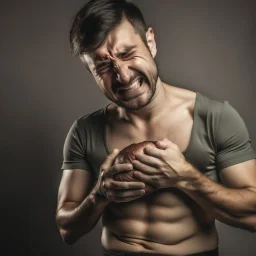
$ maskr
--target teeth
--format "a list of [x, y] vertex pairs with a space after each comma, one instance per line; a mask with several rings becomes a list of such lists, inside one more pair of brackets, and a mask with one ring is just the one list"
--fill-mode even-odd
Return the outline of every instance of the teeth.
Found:
[[140, 86], [140, 81], [142, 80], [138, 79], [132, 83], [129, 87], [124, 89], [125, 88], [121, 88], [118, 90], [125, 91], [130, 90], [136, 87]]

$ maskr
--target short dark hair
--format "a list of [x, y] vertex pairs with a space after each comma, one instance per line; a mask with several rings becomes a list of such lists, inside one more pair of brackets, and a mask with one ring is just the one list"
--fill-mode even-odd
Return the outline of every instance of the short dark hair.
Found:
[[71, 51], [72, 55], [81, 57], [82, 54], [92, 52], [103, 44], [106, 38], [108, 33], [117, 26], [120, 25], [123, 20], [126, 19], [131, 23], [140, 36], [143, 42], [146, 44], [146, 38], [145, 33], [147, 29], [143, 16], [139, 8], [132, 3], [125, 0], [91, 0], [75, 15], [73, 22], [70, 32], [70, 41]]

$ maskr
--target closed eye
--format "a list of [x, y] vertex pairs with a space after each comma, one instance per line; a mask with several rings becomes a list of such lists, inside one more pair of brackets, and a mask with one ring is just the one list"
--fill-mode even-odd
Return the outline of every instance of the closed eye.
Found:
[[126, 59], [132, 56], [134, 52], [134, 51], [130, 52], [120, 54], [120, 58], [122, 59]]
[[108, 63], [104, 63], [98, 64], [95, 68], [95, 72], [98, 74], [103, 74], [107, 72], [108, 72], [112, 65], [109, 61]]

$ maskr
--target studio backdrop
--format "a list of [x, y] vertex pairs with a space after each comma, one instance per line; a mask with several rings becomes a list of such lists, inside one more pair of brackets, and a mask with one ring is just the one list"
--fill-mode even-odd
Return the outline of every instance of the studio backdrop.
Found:
[[[1, 159], [2, 163], [1, 180], [1, 232], [2, 236], [0, 250], [8, 250], [3, 255], [60, 256], [97, 256], [101, 254], [101, 219], [92, 232], [82, 238], [73, 246], [66, 245], [62, 240], [55, 222], [55, 213], [58, 189], [61, 177], [62, 151], [65, 138], [70, 127], [75, 119], [105, 106], [108, 102], [83, 64], [79, 60], [71, 56], [69, 46], [69, 31], [73, 16], [84, 4], [85, 0], [41, 0], [11, 0], [1, 2], [0, 10], [1, 28], [1, 70]], [[243, 0], [191, 0], [138, 0], [134, 1], [141, 9], [147, 22], [154, 30], [158, 51], [156, 59], [162, 80], [172, 85], [200, 92], [212, 98], [229, 101], [241, 115], [248, 129], [253, 147], [256, 148], [256, 120], [255, 115], [256, 103], [255, 99], [256, 73], [255, 55], [256, 35], [255, 29], [256, 17], [255, 1]], [[220, 256], [256, 256], [256, 235], [247, 231], [231, 227], [216, 221], [220, 239]]]

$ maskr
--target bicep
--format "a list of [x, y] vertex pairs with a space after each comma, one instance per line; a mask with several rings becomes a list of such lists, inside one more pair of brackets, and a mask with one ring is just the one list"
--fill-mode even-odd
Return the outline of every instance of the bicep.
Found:
[[252, 159], [247, 161], [243, 162], [224, 168], [219, 172], [219, 176], [221, 180], [222, 183], [226, 186], [230, 188], [249, 188], [255, 190], [256, 190], [256, 159]]
[[80, 169], [64, 169], [63, 172], [59, 188], [58, 195], [57, 212], [64, 205], [73, 209], [75, 207], [79, 205], [86, 197], [90, 192], [92, 188], [93, 184], [93, 180], [92, 173], [88, 171]]
[[218, 127], [215, 134], [216, 152], [216, 166], [218, 170], [226, 169], [224, 168], [235, 165], [256, 158], [256, 153], [253, 148], [251, 142], [250, 136], [247, 128], [244, 121], [240, 115], [229, 103], [230, 102], [225, 101], [221, 110], [219, 118]]

